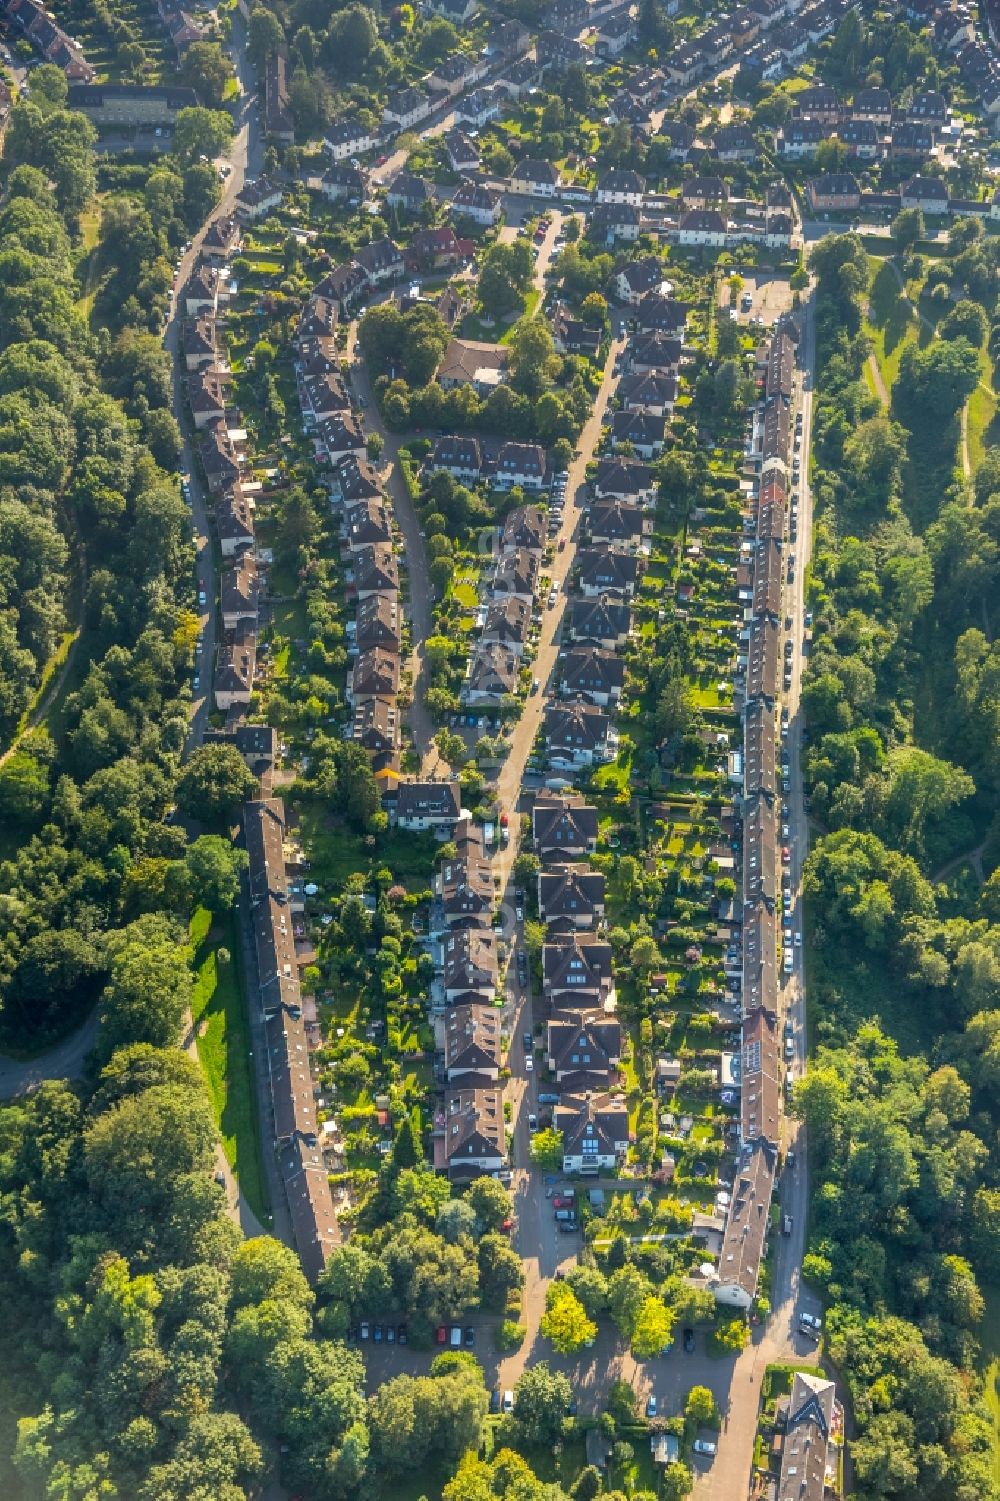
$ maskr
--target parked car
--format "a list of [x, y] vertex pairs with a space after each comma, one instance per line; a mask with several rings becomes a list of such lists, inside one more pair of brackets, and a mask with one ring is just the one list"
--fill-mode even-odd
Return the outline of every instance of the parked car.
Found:
[[692, 1353], [694, 1349], [695, 1339], [693, 1328], [685, 1328], [683, 1332], [683, 1348], [686, 1353]]
[[492, 1415], [500, 1414], [502, 1397], [499, 1389], [493, 1389], [490, 1394], [490, 1403], [489, 1410]]
[[696, 1439], [693, 1444], [693, 1450], [696, 1454], [710, 1458], [714, 1457], [717, 1451], [717, 1446], [715, 1442], [708, 1440]]
[[372, 1332], [373, 1342], [383, 1342], [384, 1333], [383, 1326], [377, 1323], [373, 1328]]
[[442, 1325], [437, 1327], [436, 1334], [436, 1342], [439, 1344], [446, 1344], [448, 1339], [448, 1332], [447, 1327]]
[[361, 1341], [368, 1341], [370, 1336], [370, 1327], [368, 1322], [364, 1321], [360, 1324], [359, 1335]]
[[529, 1031], [525, 1031], [522, 1035], [522, 1040], [524, 1051], [529, 1054], [533, 1051], [533, 1034]]
[[807, 1313], [803, 1313], [799, 1315], [798, 1326], [801, 1332], [813, 1338], [818, 1339], [822, 1329], [822, 1321], [821, 1317]]
[[528, 1128], [530, 1133], [534, 1134], [538, 1129], [538, 1123], [537, 1116], [533, 1113], [529, 1113], [528, 1118]]
[[471, 1326], [465, 1328], [464, 1333], [464, 1343], [467, 1348], [473, 1347], [475, 1343], [475, 1329]]
[[406, 1345], [408, 1342], [408, 1332], [406, 1324], [399, 1324], [397, 1331], [397, 1342], [401, 1345]]
[[513, 1413], [514, 1408], [514, 1396], [512, 1390], [507, 1390], [503, 1392], [502, 1405], [502, 1413], [507, 1414]]
[[657, 1414], [658, 1406], [655, 1394], [651, 1394], [647, 1400], [645, 1411], [648, 1419], [656, 1418]]

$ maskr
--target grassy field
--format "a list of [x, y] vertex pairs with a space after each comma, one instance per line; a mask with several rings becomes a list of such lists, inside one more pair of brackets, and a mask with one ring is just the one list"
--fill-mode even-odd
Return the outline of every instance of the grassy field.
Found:
[[[192, 1006], [198, 1056], [206, 1078], [226, 1157], [251, 1208], [265, 1226], [269, 1221], [270, 1209], [264, 1173], [250, 1059], [250, 1033], [238, 969], [239, 939], [232, 914], [214, 925], [209, 912], [200, 907], [191, 919], [190, 932], [195, 978]], [[230, 963], [218, 964], [218, 947], [227, 947], [231, 956]]]
[[992, 1419], [993, 1479], [995, 1484], [1000, 1484], [1000, 1286], [985, 1284], [982, 1289], [986, 1303], [986, 1312], [982, 1329], [984, 1398]]

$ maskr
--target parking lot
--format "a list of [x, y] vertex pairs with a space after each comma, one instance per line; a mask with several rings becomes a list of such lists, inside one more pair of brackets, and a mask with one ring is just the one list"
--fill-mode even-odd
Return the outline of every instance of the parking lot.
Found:
[[[760, 320], [764, 326], [773, 325], [782, 315], [792, 311], [793, 295], [787, 274], [735, 268], [744, 283], [736, 302], [737, 321], [744, 323]], [[728, 277], [720, 281], [718, 299], [719, 307], [728, 309], [730, 305], [730, 290]]]

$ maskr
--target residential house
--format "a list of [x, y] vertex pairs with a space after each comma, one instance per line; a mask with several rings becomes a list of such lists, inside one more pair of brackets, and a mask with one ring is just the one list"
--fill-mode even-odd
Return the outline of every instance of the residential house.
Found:
[[750, 163], [756, 161], [759, 155], [759, 148], [751, 126], [744, 122], [721, 126], [713, 136], [711, 146], [711, 155], [722, 162], [733, 162]]
[[640, 576], [640, 560], [636, 556], [604, 545], [582, 549], [577, 554], [578, 577], [577, 582], [578, 591], [585, 597], [590, 598], [609, 592], [631, 597], [635, 594]]
[[611, 1014], [616, 1006], [611, 947], [607, 941], [590, 934], [565, 933], [543, 943], [542, 958], [543, 991], [553, 1014], [564, 1017], [582, 1012], [602, 1011]]
[[934, 144], [934, 130], [930, 125], [920, 121], [904, 121], [893, 126], [890, 141], [890, 155], [897, 160], [923, 160], [932, 155]]
[[483, 472], [483, 458], [479, 442], [476, 438], [457, 435], [443, 435], [436, 439], [426, 467], [433, 471], [443, 470], [465, 483], [476, 483]]
[[796, 1371], [793, 1377], [784, 1430], [780, 1472], [775, 1501], [823, 1501], [827, 1494], [827, 1472], [831, 1465], [831, 1441], [833, 1437], [835, 1412], [837, 1406], [835, 1382], [818, 1373]]
[[462, 174], [479, 171], [480, 166], [480, 154], [478, 148], [466, 133], [453, 129], [444, 134], [443, 141], [452, 169]]
[[475, 994], [491, 1002], [496, 991], [499, 977], [496, 936], [491, 928], [469, 927], [455, 927], [446, 933], [442, 942], [443, 980], [446, 1002], [454, 1002]]
[[602, 871], [591, 870], [587, 865], [566, 865], [540, 870], [537, 877], [537, 892], [540, 917], [551, 933], [554, 927], [592, 929], [602, 923], [605, 915], [605, 877]]
[[215, 520], [221, 555], [225, 559], [230, 559], [246, 548], [253, 548], [255, 540], [252, 505], [236, 484], [228, 491], [217, 497], [215, 505]]
[[252, 697], [256, 658], [256, 635], [251, 627], [242, 627], [236, 631], [224, 633], [218, 643], [212, 689], [215, 705], [221, 712], [227, 712], [236, 707], [244, 707], [250, 703]]
[[573, 647], [561, 653], [559, 664], [559, 690], [565, 697], [578, 698], [601, 707], [607, 707], [617, 702], [623, 690], [625, 677], [625, 662], [610, 649], [587, 644]]
[[[185, 87], [148, 84], [91, 84], [81, 83], [68, 86], [67, 107], [87, 116], [99, 129], [144, 128], [166, 127], [172, 131], [180, 110], [198, 106], [195, 90]], [[4, 110], [0, 109], [0, 124]]]
[[396, 176], [386, 194], [386, 202], [389, 207], [400, 209], [409, 214], [417, 215], [426, 207], [434, 204], [436, 197], [436, 191], [432, 183], [426, 179], [404, 170]]
[[634, 374], [672, 374], [678, 372], [683, 351], [682, 339], [674, 338], [662, 333], [650, 333], [637, 336], [632, 342], [627, 353], [628, 369]]
[[399, 827], [415, 832], [432, 831], [442, 839], [449, 839], [461, 812], [460, 789], [457, 781], [414, 781], [401, 781], [396, 794], [395, 820]]
[[633, 243], [638, 240], [642, 229], [642, 219], [640, 210], [631, 204], [599, 204], [594, 207], [588, 222], [588, 238], [597, 245], [601, 243], [612, 246], [618, 242]]
[[830, 127], [820, 120], [808, 118], [803, 119], [793, 118], [786, 122], [778, 131], [776, 142], [778, 153], [792, 161], [815, 155], [820, 144], [831, 137]]
[[209, 422], [202, 430], [199, 445], [199, 457], [210, 492], [214, 495], [220, 495], [228, 492], [240, 481], [242, 473], [241, 464], [233, 441], [224, 421]]
[[915, 95], [907, 109], [906, 114], [909, 121], [926, 125], [935, 133], [948, 123], [948, 107], [942, 94], [936, 91], [924, 91]]
[[582, 860], [595, 852], [599, 830], [597, 809], [578, 794], [556, 794], [541, 791], [535, 798], [532, 810], [532, 829], [535, 852], [544, 860]]
[[659, 332], [674, 336], [683, 336], [688, 312], [688, 306], [678, 302], [669, 296], [664, 296], [657, 292], [645, 293], [640, 300], [637, 312], [638, 327], [644, 332]]
[[631, 605], [620, 596], [606, 594], [593, 598], [573, 599], [569, 612], [569, 638], [575, 642], [610, 650], [624, 645], [631, 633]]
[[236, 217], [242, 225], [257, 221], [281, 205], [283, 197], [283, 191], [280, 186], [263, 177], [251, 182], [245, 183], [236, 198]]
[[652, 519], [647, 511], [632, 503], [613, 499], [593, 503], [589, 515], [589, 531], [591, 544], [616, 546], [626, 550], [639, 551], [648, 545], [647, 540], [652, 531]]
[[478, 128], [499, 118], [502, 109], [507, 105], [507, 93], [498, 85], [491, 85], [471, 91], [455, 103], [455, 119]]
[[454, 97], [473, 84], [477, 83], [487, 72], [487, 66], [481, 59], [461, 52], [451, 52], [425, 77], [424, 82], [429, 90], [446, 94], [449, 98]]
[[427, 94], [420, 89], [412, 86], [407, 86], [397, 90], [389, 96], [385, 106], [383, 118], [385, 125], [393, 127], [399, 132], [407, 131], [427, 117], [431, 112], [432, 104]]
[[620, 1024], [616, 1020], [601, 1013], [567, 1018], [558, 1017], [548, 1020], [546, 1047], [549, 1065], [559, 1085], [568, 1093], [607, 1089], [610, 1083], [617, 1081], [621, 1057], [622, 1035]]
[[653, 461], [662, 451], [666, 441], [666, 424], [663, 416], [642, 410], [622, 410], [613, 412], [610, 425], [612, 450], [617, 451], [627, 446], [627, 451], [645, 460]]
[[563, 72], [574, 64], [585, 68], [592, 60], [592, 52], [574, 36], [570, 36], [553, 29], [543, 29], [538, 36], [536, 44], [536, 55], [544, 72]]
[[563, 1172], [592, 1175], [602, 1171], [612, 1173], [625, 1162], [630, 1143], [629, 1114], [625, 1096], [587, 1093], [582, 1095], [564, 1095], [553, 1115], [553, 1127], [563, 1135]]
[[355, 118], [344, 118], [330, 124], [324, 132], [323, 143], [324, 148], [333, 161], [337, 162], [359, 157], [375, 147], [377, 138], [374, 131], [362, 125]]
[[839, 139], [846, 149], [848, 157], [861, 162], [872, 162], [881, 160], [885, 152], [885, 138], [874, 121], [866, 119], [847, 120], [839, 129]]
[[359, 419], [349, 407], [322, 418], [314, 429], [314, 443], [318, 456], [334, 467], [344, 456], [352, 456], [360, 460], [366, 454], [366, 437]]
[[374, 497], [363, 498], [351, 503], [345, 513], [345, 527], [347, 544], [351, 552], [357, 552], [366, 547], [391, 544], [392, 528], [388, 511], [379, 494]]
[[665, 280], [663, 263], [657, 257], [650, 256], [626, 263], [612, 277], [612, 288], [617, 301], [636, 308], [645, 294], [652, 292], [669, 296], [670, 286]]
[[515, 167], [510, 180], [510, 193], [531, 197], [554, 198], [557, 193], [559, 182], [559, 171], [553, 164], [539, 159], [523, 158]]
[[342, 264], [334, 268], [320, 285], [322, 290], [340, 309], [343, 314], [349, 315], [361, 304], [368, 290], [368, 277], [360, 265], [351, 262]]
[[619, 499], [642, 505], [652, 505], [655, 497], [655, 479], [649, 466], [641, 462], [624, 458], [604, 458], [599, 460], [594, 482], [594, 493], [598, 500]]
[[550, 705], [545, 712], [544, 730], [549, 762], [553, 769], [575, 770], [607, 762], [616, 756], [618, 748], [618, 734], [607, 714], [595, 705], [576, 701]]
[[681, 190], [681, 200], [686, 210], [704, 210], [725, 211], [729, 198], [729, 188], [723, 178], [704, 176], [692, 176], [683, 182]]
[[188, 401], [195, 428], [200, 431], [208, 426], [224, 420], [230, 396], [231, 376], [229, 372], [206, 367], [194, 372], [188, 386]]
[[668, 142], [668, 155], [672, 161], [683, 162], [688, 159], [694, 147], [697, 136], [696, 128], [688, 122], [664, 120], [656, 137], [656, 142], [664, 141]]
[[676, 376], [652, 371], [627, 374], [620, 380], [617, 393], [625, 412], [643, 412], [663, 418], [671, 416], [680, 388]]
[[238, 254], [242, 244], [242, 235], [239, 223], [234, 215], [226, 215], [212, 220], [205, 232], [201, 247], [202, 258], [210, 264], [222, 265]]
[[400, 712], [393, 697], [370, 696], [355, 701], [352, 725], [351, 738], [373, 756], [379, 756], [394, 752], [399, 747], [400, 729]]
[[182, 338], [182, 345], [186, 369], [191, 372], [216, 366], [218, 350], [216, 320], [212, 315], [204, 315], [185, 322]]
[[718, 1279], [713, 1288], [717, 1303], [743, 1310], [749, 1310], [757, 1293], [760, 1268], [770, 1223], [770, 1208], [773, 1192], [777, 1154], [770, 1142], [760, 1139], [742, 1144], [737, 1164], [737, 1171], [717, 1271]]
[[396, 593], [372, 593], [359, 601], [355, 617], [355, 645], [360, 653], [379, 647], [399, 653], [401, 639], [402, 617]]
[[599, 354], [603, 331], [598, 327], [589, 327], [581, 320], [572, 316], [565, 303], [560, 300], [554, 306], [550, 315], [550, 321], [555, 347], [559, 353], [581, 355], [595, 360]]
[[678, 244], [685, 246], [719, 248], [725, 248], [727, 241], [727, 221], [720, 212], [713, 210], [693, 210], [682, 215], [679, 222], [676, 236]]
[[836, 91], [832, 86], [820, 84], [811, 86], [796, 93], [792, 98], [797, 118], [817, 120], [828, 126], [835, 126], [840, 123], [842, 108]]
[[353, 555], [354, 588], [358, 601], [362, 602], [372, 595], [385, 593], [398, 594], [399, 586], [399, 574], [397, 561], [390, 545], [385, 544], [361, 546]]
[[362, 268], [370, 288], [378, 287], [398, 280], [404, 273], [404, 261], [402, 251], [387, 237], [356, 249], [354, 262]]
[[400, 659], [398, 653], [378, 646], [360, 654], [352, 670], [348, 696], [352, 704], [356, 705], [370, 698], [393, 699], [399, 691], [400, 673]]
[[883, 129], [888, 129], [892, 118], [892, 98], [889, 89], [879, 86], [862, 89], [855, 94], [851, 107], [851, 115], [854, 120], [868, 120]]
[[502, 206], [502, 196], [494, 189], [467, 181], [461, 184], [453, 197], [452, 206], [456, 216], [466, 218], [481, 226], [488, 227], [495, 225], [501, 216]]
[[516, 101], [525, 97], [538, 87], [542, 78], [542, 64], [534, 57], [521, 57], [507, 67], [498, 80], [498, 87], [505, 91], [510, 98]]
[[488, 395], [491, 390], [505, 382], [509, 361], [509, 350], [503, 345], [459, 339], [452, 339], [445, 352], [437, 372], [438, 383], [447, 390], [462, 384], [471, 384], [479, 395]]
[[545, 451], [540, 445], [514, 442], [503, 443], [497, 458], [493, 482], [496, 488], [507, 490], [517, 486], [527, 490], [539, 490], [544, 487], [546, 472]]
[[595, 42], [595, 50], [598, 56], [609, 61], [618, 59], [635, 38], [635, 23], [628, 9], [613, 11], [598, 24]]
[[256, 623], [263, 591], [253, 552], [245, 551], [233, 565], [222, 572], [220, 584], [220, 610], [224, 629], [234, 631], [244, 622]]
[[444, 1025], [445, 1067], [449, 1083], [480, 1087], [498, 1082], [501, 1057], [500, 1015], [495, 1008], [481, 1003], [454, 1005], [446, 1014]]
[[264, 99], [263, 122], [265, 134], [282, 143], [289, 144], [294, 143], [294, 123], [290, 107], [286, 60], [280, 51], [270, 53], [266, 58], [263, 70], [264, 76]]
[[855, 177], [847, 173], [822, 174], [810, 180], [806, 186], [806, 195], [813, 211], [826, 213], [841, 211], [854, 212], [860, 207], [861, 199], [860, 187]]
[[525, 505], [514, 508], [504, 519], [500, 540], [501, 551], [524, 549], [542, 553], [546, 545], [546, 514], [539, 506]]
[[523, 596], [511, 595], [488, 602], [485, 619], [480, 637], [481, 642], [500, 645], [519, 657], [526, 648], [532, 617], [532, 606]]
[[[449, 1178], [457, 1182], [500, 1171], [506, 1159], [506, 1139], [501, 1090], [495, 1089], [457, 1089], [446, 1093], [444, 1113], [444, 1156]], [[437, 5], [445, 4], [448, 0], [434, 0]]]
[[927, 216], [940, 216], [947, 215], [949, 211], [950, 197], [947, 183], [942, 178], [915, 175], [902, 185], [900, 192], [900, 204], [903, 209], [918, 208]]
[[603, 172], [598, 181], [596, 200], [597, 204], [627, 204], [638, 208], [642, 206], [645, 190], [645, 183], [641, 175], [633, 169], [613, 168]]
[[505, 551], [498, 558], [491, 583], [491, 589], [494, 600], [511, 596], [524, 598], [530, 605], [537, 591], [540, 572], [540, 558], [538, 552], [522, 548], [513, 548]]
[[360, 206], [365, 198], [368, 186], [368, 175], [364, 169], [353, 165], [348, 161], [336, 161], [327, 168], [319, 180], [319, 193], [328, 200], [334, 202], [342, 201], [352, 206]]
[[519, 654], [509, 646], [497, 641], [478, 641], [472, 652], [467, 675], [460, 694], [461, 702], [470, 707], [498, 707], [516, 693], [518, 682]]
[[477, 13], [479, 9], [479, 0], [428, 0], [427, 8], [430, 13], [442, 17], [460, 28], [466, 25]]
[[[333, 475], [345, 505], [349, 507], [355, 502], [380, 501], [382, 490], [377, 473], [368, 461], [349, 454], [337, 461], [333, 468]], [[381, 527], [377, 536], [372, 532], [366, 540], [373, 542], [390, 539], [391, 531], [387, 525]], [[362, 539], [354, 537], [352, 548], [359, 545]], [[348, 535], [353, 537], [349, 522]]]
[[406, 252], [406, 266], [414, 272], [438, 271], [457, 267], [474, 253], [474, 246], [471, 241], [458, 237], [450, 224], [441, 227], [419, 229], [413, 234]]
[[435, 893], [440, 903], [448, 927], [476, 927], [489, 928], [494, 908], [494, 890], [491, 864], [483, 854], [482, 845], [470, 840], [470, 853], [462, 853], [444, 861], [434, 881]]

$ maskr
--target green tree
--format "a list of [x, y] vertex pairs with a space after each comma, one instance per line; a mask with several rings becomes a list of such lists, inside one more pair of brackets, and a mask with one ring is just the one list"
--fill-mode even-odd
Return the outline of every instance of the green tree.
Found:
[[925, 231], [924, 217], [921, 208], [902, 209], [892, 221], [891, 234], [899, 252], [903, 253], [924, 237]]
[[248, 867], [248, 857], [245, 851], [235, 848], [230, 841], [219, 836], [202, 835], [191, 844], [185, 854], [185, 864], [194, 902], [219, 915], [233, 906], [239, 893], [240, 871]]
[[546, 1171], [557, 1171], [561, 1169], [563, 1158], [563, 1136], [561, 1132], [552, 1128], [545, 1128], [534, 1134], [531, 1139], [531, 1156], [535, 1165]]
[[181, 75], [184, 82], [193, 89], [206, 106], [216, 108], [222, 103], [229, 85], [234, 76], [234, 69], [231, 60], [218, 43], [209, 41], [200, 41], [190, 44], [182, 56]]
[[523, 1371], [515, 1386], [513, 1419], [525, 1444], [540, 1446], [550, 1444], [560, 1436], [572, 1393], [570, 1382], [566, 1375], [551, 1368], [546, 1361], [542, 1360]]
[[177, 803], [188, 817], [216, 825], [234, 814], [242, 802], [254, 794], [258, 783], [234, 745], [206, 745], [194, 750], [177, 784]]
[[546, 1309], [540, 1324], [540, 1331], [544, 1337], [550, 1340], [555, 1350], [562, 1354], [575, 1353], [594, 1340], [598, 1327], [588, 1316], [582, 1304], [565, 1281], [551, 1283], [546, 1294]]

